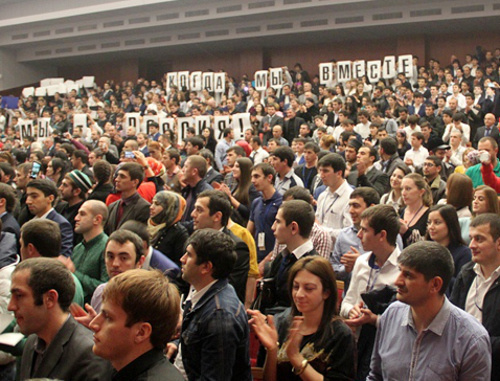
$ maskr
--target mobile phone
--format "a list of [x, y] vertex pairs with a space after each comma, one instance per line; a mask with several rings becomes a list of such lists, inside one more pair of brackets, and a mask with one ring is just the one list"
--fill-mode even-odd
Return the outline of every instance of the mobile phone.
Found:
[[135, 158], [135, 154], [131, 151], [125, 151], [125, 155], [124, 157], [128, 159], [133, 159]]
[[35, 160], [32, 164], [32, 170], [30, 174], [30, 178], [35, 179], [37, 178], [39, 173], [41, 169], [41, 163], [36, 161]]

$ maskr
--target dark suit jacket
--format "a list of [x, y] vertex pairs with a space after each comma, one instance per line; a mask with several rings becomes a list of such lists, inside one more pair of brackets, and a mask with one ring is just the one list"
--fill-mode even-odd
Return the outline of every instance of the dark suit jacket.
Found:
[[299, 117], [295, 117], [295, 118], [288, 120], [284, 121], [284, 137], [288, 140], [291, 145], [292, 140], [297, 137], [299, 133], [300, 125], [306, 123], [305, 120]]
[[[474, 137], [473, 144], [474, 147], [477, 148], [479, 140], [483, 137], [485, 136], [485, 132], [486, 128], [485, 126], [478, 128], [476, 133]], [[490, 135], [493, 138], [498, 142], [496, 143], [500, 143], [500, 132], [497, 126], [493, 126]]]
[[15, 218], [13, 217], [11, 213], [8, 212], [1, 217], [2, 225], [2, 232], [9, 232], [13, 233], [16, 237], [17, 241], [19, 239], [20, 235], [20, 228], [19, 224]]
[[224, 176], [213, 168], [211, 168], [207, 173], [204, 179], [206, 183], [212, 185], [212, 182], [218, 182], [219, 184], [223, 182], [224, 180]]
[[363, 186], [372, 188], [376, 190], [381, 197], [385, 193], [390, 189], [390, 177], [386, 174], [376, 168], [372, 168], [366, 175], [358, 176], [357, 181], [357, 187]]
[[136, 202], [128, 205], [124, 207], [123, 214], [118, 226], [116, 226], [116, 220], [117, 214], [121, 199], [114, 202], [108, 206], [109, 215], [108, 220], [106, 224], [105, 230], [106, 234], [110, 235], [114, 231], [120, 228], [120, 226], [127, 221], [132, 220], [138, 221], [146, 224], [149, 217], [149, 211], [150, 203], [149, 203], [141, 197], [139, 196]]
[[[275, 113], [271, 118], [269, 115], [264, 116], [260, 123], [258, 128], [260, 133], [261, 131], [263, 134], [263, 145], [267, 145], [267, 141], [272, 138], [272, 129], [275, 125], [279, 125], [283, 127], [284, 123], [284, 119]], [[265, 132], [264, 131], [264, 127], [268, 122], [269, 124], [269, 130]]]
[[93, 344], [92, 332], [77, 322], [70, 316], [66, 322], [61, 328], [47, 348], [42, 362], [36, 372], [33, 372], [33, 366], [34, 348], [37, 338], [35, 334], [29, 336], [25, 344], [21, 361], [21, 366], [19, 370], [21, 381], [32, 378], [44, 378], [59, 379], [67, 381], [98, 381], [111, 379], [112, 368], [109, 362], [93, 354], [92, 350]]
[[61, 233], [62, 242], [61, 249], [61, 254], [67, 257], [71, 257], [73, 246], [73, 229], [71, 223], [58, 213], [54, 209], [47, 215], [47, 219], [55, 222], [59, 225]]
[[249, 266], [249, 249], [246, 243], [243, 241], [228, 229], [224, 228], [224, 233], [228, 234], [235, 243], [235, 251], [237, 255], [237, 259], [233, 269], [229, 276], [229, 282], [234, 288], [241, 302], [244, 303], [245, 299], [247, 278], [248, 278]]

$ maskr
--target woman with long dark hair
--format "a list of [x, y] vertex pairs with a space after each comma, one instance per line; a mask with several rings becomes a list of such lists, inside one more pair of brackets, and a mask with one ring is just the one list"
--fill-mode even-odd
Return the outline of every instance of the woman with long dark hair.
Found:
[[268, 381], [281, 380], [354, 380], [354, 341], [352, 332], [338, 316], [337, 305], [338, 298], [335, 275], [329, 261], [324, 258], [316, 256], [307, 256], [297, 261], [290, 270], [288, 281], [288, 290], [292, 306], [279, 315], [266, 317], [257, 310], [247, 310], [251, 318], [249, 323], [267, 352], [263, 378]]
[[251, 175], [253, 167], [253, 164], [251, 160], [247, 158], [239, 158], [236, 161], [232, 169], [233, 177], [235, 181], [230, 189], [225, 183], [220, 184], [219, 190], [223, 191], [229, 196], [233, 209], [231, 219], [235, 222], [243, 226], [247, 225], [250, 214], [250, 207], [252, 203], [260, 194], [255, 188], [251, 182]]
[[211, 127], [207, 127], [203, 129], [202, 133], [205, 145], [205, 148], [209, 149], [215, 156], [215, 150], [217, 143], [217, 139], [216, 141], [214, 131]]
[[454, 280], [458, 275], [463, 265], [467, 263], [471, 260], [471, 251], [461, 237], [461, 231], [457, 213], [455, 209], [452, 205], [436, 205], [431, 208], [429, 213], [427, 229], [426, 239], [434, 241], [440, 244], [448, 249], [452, 255], [455, 267], [454, 277], [448, 289], [450, 295]]

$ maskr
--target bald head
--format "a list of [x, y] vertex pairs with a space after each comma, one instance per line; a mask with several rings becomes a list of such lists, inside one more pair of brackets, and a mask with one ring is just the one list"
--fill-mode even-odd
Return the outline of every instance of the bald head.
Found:
[[485, 126], [489, 128], [493, 126], [495, 123], [496, 119], [494, 114], [490, 113], [487, 113], [484, 118], [484, 122]]
[[101, 201], [97, 200], [88, 200], [81, 206], [86, 205], [89, 209], [89, 210], [94, 217], [98, 216], [102, 216], [102, 225], [104, 226], [105, 223], [108, 217], [108, 209], [105, 203]]

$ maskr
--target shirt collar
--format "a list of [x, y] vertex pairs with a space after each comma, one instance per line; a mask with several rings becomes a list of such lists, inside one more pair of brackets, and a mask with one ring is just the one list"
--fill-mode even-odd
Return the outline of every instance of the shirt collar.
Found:
[[197, 291], [191, 286], [189, 294], [186, 299], [186, 301], [190, 300], [192, 304], [191, 305], [193, 309], [197, 302], [198, 303], [203, 296], [217, 281], [217, 279], [215, 279], [206, 286], [200, 290], [198, 291]]
[[493, 271], [488, 279], [485, 279], [480, 266], [478, 263], [476, 263], [473, 268], [474, 271], [479, 278], [484, 282], [489, 280], [490, 279], [495, 278], [495, 279], [500, 277], [500, 266], [498, 267]]
[[308, 252], [309, 252], [314, 249], [313, 243], [310, 239], [303, 244], [295, 249], [292, 253], [297, 259], [299, 259], [305, 254]]
[[43, 215], [39, 217], [36, 217], [35, 215], [34, 219], [38, 219], [36, 218], [42, 219], [46, 219], [48, 215], [49, 214], [55, 209], [51, 208], [48, 212]]
[[[442, 335], [449, 319], [451, 312], [451, 305], [445, 295], [444, 302], [441, 308], [430, 324], [424, 331], [430, 331], [439, 336], [443, 336]], [[411, 307], [410, 307], [406, 316], [402, 321], [402, 326], [410, 326], [416, 330], [413, 318]]]

